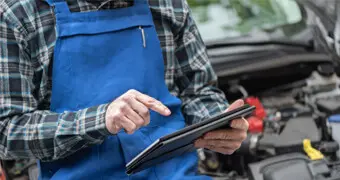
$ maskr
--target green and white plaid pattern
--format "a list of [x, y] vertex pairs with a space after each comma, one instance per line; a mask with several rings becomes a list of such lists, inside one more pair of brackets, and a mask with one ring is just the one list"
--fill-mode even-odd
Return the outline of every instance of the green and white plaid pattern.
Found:
[[[56, 40], [55, 33], [55, 20], [51, 9], [44, 0], [0, 0], [0, 159], [11, 159], [34, 158], [49, 161], [58, 159], [68, 156], [77, 151], [92, 144], [100, 144], [109, 133], [105, 127], [105, 112], [108, 105], [106, 104], [81, 110], [77, 112], [66, 112], [59, 114], [50, 111], [52, 57]], [[195, 123], [226, 109], [227, 103], [223, 93], [215, 87], [217, 78], [209, 62], [204, 44], [200, 36], [187, 4], [186, 0], [149, 0], [150, 6], [163, 51], [165, 67], [165, 80], [171, 93], [183, 100], [183, 112], [188, 124]], [[73, 12], [79, 11], [83, 12], [96, 10], [104, 0], [69, 0], [68, 4]], [[111, 8], [122, 8], [132, 4], [132, 0], [116, 0], [108, 3], [100, 9], [104, 10]]]

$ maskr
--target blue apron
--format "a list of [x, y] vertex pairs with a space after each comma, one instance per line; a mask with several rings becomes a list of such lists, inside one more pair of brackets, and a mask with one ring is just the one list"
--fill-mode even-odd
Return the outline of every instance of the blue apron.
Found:
[[135, 0], [134, 5], [127, 8], [90, 12], [74, 13], [70, 11], [65, 0], [47, 0], [54, 9], [56, 17], [57, 39], [55, 47], [53, 65], [53, 76], [51, 110], [55, 112], [74, 111], [110, 102], [129, 90], [134, 89], [157, 99], [169, 107], [172, 112], [171, 116], [165, 117], [151, 111], [151, 121], [149, 125], [138, 130], [133, 135], [129, 135], [122, 131], [116, 135], [106, 137], [103, 143], [85, 148], [66, 158], [52, 162], [39, 162], [40, 172], [40, 179], [66, 180], [83, 179], [137, 179], [210, 179], [209, 177], [196, 174], [198, 158], [195, 152], [185, 154], [131, 176], [125, 175], [125, 165], [139, 153], [159, 137], [173, 132], [184, 127], [185, 123], [181, 111], [181, 101], [170, 94], [164, 80], [164, 63], [160, 44], [149, 7], [148, 2], [143, 0]]

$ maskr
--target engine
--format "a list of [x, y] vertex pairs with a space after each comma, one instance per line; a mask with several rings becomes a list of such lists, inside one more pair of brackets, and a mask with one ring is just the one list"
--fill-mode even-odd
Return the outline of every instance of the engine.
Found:
[[316, 69], [311, 72], [307, 78], [302, 79], [266, 89], [256, 93], [249, 92], [244, 86], [234, 81], [230, 83], [226, 92], [236, 92], [242, 95], [246, 102], [257, 107], [253, 115], [248, 119], [250, 127], [248, 137], [239, 150], [232, 155], [227, 156], [211, 152], [207, 150], [200, 150], [200, 169], [202, 173], [227, 179], [271, 180], [291, 179], [289, 180], [312, 179], [340, 179], [339, 143], [340, 139], [340, 79], [330, 64], [319, 64]]

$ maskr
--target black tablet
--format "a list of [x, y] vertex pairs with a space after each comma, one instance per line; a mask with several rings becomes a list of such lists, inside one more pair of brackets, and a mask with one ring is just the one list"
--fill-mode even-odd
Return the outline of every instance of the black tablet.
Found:
[[247, 116], [251, 114], [255, 108], [254, 106], [245, 105], [241, 107], [236, 109], [213, 117], [209, 119], [193, 125], [188, 126], [180, 130], [173, 133], [160, 138], [152, 144], [139, 154], [126, 165], [126, 174], [133, 174], [148, 168], [177, 156], [179, 156], [187, 152], [191, 152], [195, 150], [194, 141], [199, 138], [207, 132], [221, 128], [228, 128], [230, 124], [231, 120]]

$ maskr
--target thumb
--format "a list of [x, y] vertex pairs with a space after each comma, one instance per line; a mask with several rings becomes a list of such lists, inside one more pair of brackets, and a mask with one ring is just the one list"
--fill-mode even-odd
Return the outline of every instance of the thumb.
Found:
[[236, 101], [229, 106], [226, 111], [231, 111], [240, 107], [244, 105], [244, 101], [241, 99], [240, 99]]

